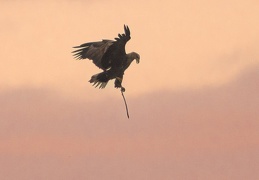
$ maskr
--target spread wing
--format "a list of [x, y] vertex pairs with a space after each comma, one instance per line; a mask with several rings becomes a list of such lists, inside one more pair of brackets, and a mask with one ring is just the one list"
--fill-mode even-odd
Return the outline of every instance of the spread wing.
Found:
[[130, 31], [128, 26], [124, 25], [124, 32], [126, 33], [122, 34], [118, 34], [118, 35], [119, 36], [114, 39], [117, 40], [119, 42], [124, 43], [124, 46], [128, 40], [129, 41], [131, 37], [130, 36]]
[[126, 33], [122, 34], [118, 34], [118, 37], [115, 38], [114, 48], [117, 48], [113, 50], [117, 53], [112, 53], [115, 54], [121, 54], [126, 55], [125, 46], [127, 42], [131, 39], [130, 35], [130, 31], [128, 27], [129, 26], [124, 25], [124, 32]]
[[116, 37], [114, 43], [109, 47], [107, 51], [103, 57], [104, 62], [105, 61], [109, 61], [112, 69], [119, 69], [123, 68], [121, 67], [125, 62], [126, 55], [125, 46], [127, 42], [131, 39], [130, 35], [130, 31], [128, 27], [129, 26], [124, 25], [124, 34], [118, 34], [118, 37]]
[[76, 48], [80, 48], [77, 50], [73, 51], [74, 55], [75, 58], [80, 60], [83, 59], [88, 59], [93, 60], [93, 63], [98, 67], [104, 70], [106, 70], [110, 68], [120, 69], [124, 59], [125, 59], [126, 54], [125, 47], [126, 43], [130, 40], [130, 31], [128, 27], [129, 26], [124, 25], [124, 34], [118, 34], [118, 37], [115, 38], [115, 41], [111, 40], [105, 40], [97, 42], [93, 42], [85, 43], [79, 46], [73, 47]]
[[74, 48], [79, 48], [79, 49], [72, 52], [74, 57], [79, 60], [84, 59], [88, 59], [93, 60], [93, 63], [98, 67], [104, 70], [109, 68], [109, 63], [107, 62], [103, 62], [102, 59], [107, 50], [115, 41], [109, 40], [104, 40], [102, 41], [85, 43], [79, 46], [75, 46]]

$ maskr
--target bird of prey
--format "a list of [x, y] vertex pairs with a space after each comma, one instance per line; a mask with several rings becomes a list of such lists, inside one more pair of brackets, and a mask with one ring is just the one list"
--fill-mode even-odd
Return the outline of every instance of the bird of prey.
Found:
[[103, 70], [103, 72], [93, 75], [89, 81], [91, 83], [96, 87], [103, 88], [107, 85], [108, 81], [115, 78], [115, 88], [121, 88], [121, 91], [125, 91], [125, 87], [122, 87], [122, 83], [124, 72], [130, 65], [134, 59], [138, 64], [140, 60], [140, 56], [137, 52], [133, 52], [126, 54], [125, 47], [126, 43], [131, 39], [130, 34], [130, 30], [128, 26], [124, 25], [124, 34], [118, 34], [118, 37], [114, 38], [116, 40], [105, 40], [94, 42], [90, 42], [79, 45], [80, 46], [75, 46], [76, 50], [72, 52], [75, 59], [81, 60], [83, 59], [87, 59], [91, 60], [96, 66]]

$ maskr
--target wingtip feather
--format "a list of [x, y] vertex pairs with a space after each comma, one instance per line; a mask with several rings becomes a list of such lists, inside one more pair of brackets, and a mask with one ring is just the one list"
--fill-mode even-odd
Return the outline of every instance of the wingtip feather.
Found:
[[126, 35], [130, 35], [130, 30], [128, 26], [124, 24], [124, 30]]

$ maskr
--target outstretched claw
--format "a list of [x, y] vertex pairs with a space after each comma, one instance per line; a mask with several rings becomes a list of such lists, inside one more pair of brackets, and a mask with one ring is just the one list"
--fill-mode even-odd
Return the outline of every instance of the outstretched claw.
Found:
[[121, 87], [121, 92], [125, 92], [125, 88], [123, 87]]

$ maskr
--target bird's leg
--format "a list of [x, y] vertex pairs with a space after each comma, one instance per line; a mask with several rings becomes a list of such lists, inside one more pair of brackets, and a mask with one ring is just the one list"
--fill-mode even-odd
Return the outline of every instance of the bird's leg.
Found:
[[124, 92], [125, 92], [125, 88], [124, 87], [123, 88], [121, 84], [122, 82], [122, 77], [116, 77], [115, 82], [115, 88], [121, 88], [121, 91]]

